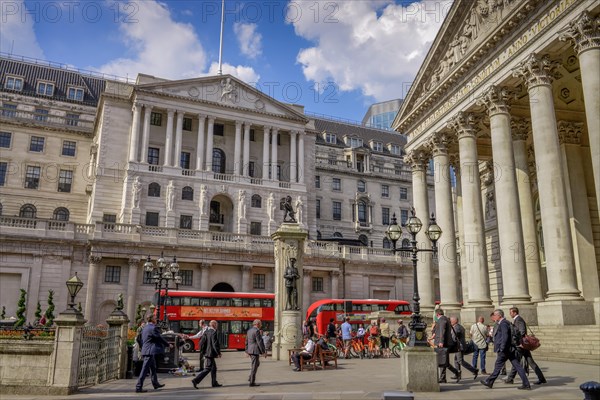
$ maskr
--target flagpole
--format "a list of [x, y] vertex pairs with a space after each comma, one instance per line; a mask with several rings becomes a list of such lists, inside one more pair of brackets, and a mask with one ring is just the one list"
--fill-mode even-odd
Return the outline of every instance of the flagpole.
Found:
[[223, 41], [224, 20], [224, 12], [225, 0], [222, 0], [222, 9], [221, 18], [220, 37], [219, 58], [219, 66], [218, 75], [222, 75], [222, 61]]

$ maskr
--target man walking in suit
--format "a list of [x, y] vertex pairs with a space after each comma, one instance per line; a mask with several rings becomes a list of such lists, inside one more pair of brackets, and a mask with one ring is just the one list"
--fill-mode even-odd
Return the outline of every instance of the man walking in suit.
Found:
[[[516, 349], [521, 356], [525, 358], [528, 364], [534, 371], [539, 379], [534, 383], [537, 385], [545, 384], [547, 382], [541, 370], [532, 357], [531, 351], [524, 349], [521, 345], [522, 338], [527, 334], [527, 325], [523, 318], [519, 315], [519, 311], [517, 307], [513, 307], [509, 309], [510, 316], [513, 318], [513, 323], [515, 330], [515, 344], [517, 345]], [[517, 373], [516, 369], [513, 367], [504, 382], [507, 383], [512, 384]]]
[[264, 343], [260, 333], [260, 329], [262, 324], [260, 320], [257, 319], [253, 321], [253, 326], [247, 332], [245, 347], [247, 353], [251, 359], [251, 370], [249, 378], [249, 387], [259, 386], [261, 385], [255, 383], [256, 374], [260, 364], [259, 357], [264, 354], [266, 358], [266, 351]]
[[446, 369], [448, 369], [455, 374], [457, 383], [460, 382], [461, 374], [458, 370], [449, 363], [449, 353], [455, 342], [452, 337], [452, 330], [450, 320], [444, 315], [444, 311], [439, 307], [436, 311], [436, 315], [438, 319], [435, 325], [435, 333], [434, 344], [435, 350], [438, 356], [438, 365], [441, 369], [439, 379], [439, 383], [447, 383], [446, 374]]
[[211, 379], [212, 387], [218, 387], [222, 386], [217, 380], [217, 367], [215, 359], [221, 357], [220, 345], [217, 336], [217, 332], [218, 324], [216, 320], [211, 320], [208, 328], [202, 336], [200, 344], [200, 350], [203, 354], [205, 359], [204, 368], [192, 381], [194, 388], [198, 390], [198, 385], [206, 375], [211, 374]]
[[[208, 327], [205, 322], [202, 318], [199, 322], [199, 331], [194, 335], [187, 338], [188, 339], [201, 339], [203, 334], [205, 333], [208, 328]], [[203, 369], [204, 361], [203, 357], [203, 353], [199, 350], [199, 366], [200, 370]]]
[[494, 350], [497, 354], [494, 370], [490, 376], [487, 379], [480, 381], [483, 385], [491, 389], [494, 383], [507, 360], [509, 360], [519, 375], [523, 383], [518, 389], [530, 390], [530, 384], [524, 370], [516, 358], [512, 344], [512, 338], [510, 324], [504, 317], [504, 312], [500, 309], [496, 309], [492, 315], [492, 319], [497, 323], [497, 327], [494, 332], [494, 336], [493, 341], [495, 346]]
[[465, 336], [465, 330], [463, 326], [458, 323], [458, 318], [454, 317], [451, 317], [450, 320], [453, 332], [454, 339], [459, 343], [459, 351], [455, 353], [454, 360], [454, 365], [457, 370], [461, 373], [461, 366], [462, 366], [473, 374], [475, 379], [478, 377], [479, 370], [475, 368], [470, 364], [464, 360], [464, 356], [461, 347], [463, 350], [467, 348]]
[[164, 348], [170, 346], [168, 342], [163, 338], [159, 329], [156, 325], [156, 317], [152, 315], [147, 319], [147, 323], [142, 330], [141, 335], [142, 347], [141, 354], [143, 358], [143, 364], [136, 386], [136, 393], [144, 393], [148, 391], [143, 388], [145, 378], [149, 371], [152, 384], [155, 390], [165, 386], [164, 384], [160, 384], [158, 380], [155, 355], [164, 353]]

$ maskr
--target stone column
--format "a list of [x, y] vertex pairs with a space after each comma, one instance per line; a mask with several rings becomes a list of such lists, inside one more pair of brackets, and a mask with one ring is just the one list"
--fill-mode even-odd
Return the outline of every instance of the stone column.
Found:
[[142, 144], [141, 155], [142, 153], [141, 162], [143, 163], [147, 163], [148, 149], [149, 144], [150, 128], [150, 119], [153, 107], [150, 105], [144, 105], [144, 118], [143, 133]]
[[90, 253], [88, 261], [89, 261], [89, 271], [88, 275], [85, 308], [85, 315], [87, 319], [90, 323], [95, 323], [95, 310], [97, 306], [96, 297], [97, 287], [99, 280], [98, 274], [102, 257], [96, 254]]
[[[330, 271], [331, 283], [331, 299], [335, 299], [339, 298], [339, 280], [340, 272], [336, 270], [337, 271]], [[304, 309], [306, 309], [309, 307], [307, 306], [308, 307]]]
[[209, 279], [211, 264], [207, 263], [201, 263], [200, 267], [201, 269], [201, 273], [200, 290], [203, 291], [208, 291], [210, 290], [209, 285]]
[[176, 129], [175, 148], [173, 158], [173, 167], [179, 167], [180, 163], [182, 144], [182, 133], [184, 113], [183, 111], [177, 111]]
[[132, 108], [133, 114], [131, 132], [131, 136], [129, 152], [129, 162], [138, 162], [138, 148], [139, 132], [140, 112], [142, 105], [134, 101]]
[[298, 147], [298, 172], [297, 177], [298, 183], [303, 184], [305, 176], [305, 150], [304, 145], [305, 132], [299, 132]]
[[455, 226], [458, 232], [457, 237], [458, 241], [457, 256], [457, 264], [460, 272], [462, 292], [463, 306], [468, 305], [469, 293], [468, 276], [464, 260], [465, 260], [465, 246], [464, 229], [463, 206], [463, 202], [461, 189], [460, 168], [460, 161], [457, 154], [452, 154], [450, 158], [452, 167], [454, 169], [456, 181], [455, 192], [456, 196], [455, 201]]
[[241, 128], [242, 124], [242, 121], [235, 121], [235, 131], [234, 154], [234, 158], [233, 162], [234, 168], [234, 175], [240, 175], [241, 166], [242, 136]]
[[600, 211], [600, 111], [600, 61], [600, 18], [593, 19], [586, 9], [578, 18], [571, 22], [558, 38], [562, 41], [569, 40], [573, 43], [579, 59], [581, 79], [585, 102], [585, 110], [593, 170], [597, 205]]
[[289, 173], [290, 183], [296, 183], [297, 175], [297, 153], [296, 149], [297, 133], [296, 131], [290, 131], [290, 158]]
[[265, 181], [269, 176], [269, 170], [270, 166], [269, 159], [269, 147], [270, 127], [265, 125], [263, 136], [263, 164], [262, 177]]
[[199, 123], [197, 137], [197, 150], [196, 148], [197, 155], [196, 170], [200, 172], [203, 168], [204, 163], [205, 141], [205, 122], [206, 118], [203, 114], [198, 114]]
[[249, 176], [249, 169], [250, 147], [250, 132], [251, 124], [248, 122], [244, 122], [244, 130], [243, 153], [243, 160], [242, 169], [243, 167], [242, 174], [244, 176]]
[[312, 287], [312, 270], [305, 269], [304, 272], [302, 284], [303, 284], [303, 294], [304, 292], [302, 307], [303, 310], [307, 310], [311, 303], [310, 300], [310, 295]]
[[140, 258], [136, 257], [131, 257], [128, 264], [129, 266], [129, 271], [127, 286], [127, 302], [126, 309], [127, 315], [133, 318], [135, 316], [136, 306], [136, 301], [138, 282], [138, 275]]
[[271, 179], [274, 181], [278, 181], [277, 169], [278, 163], [278, 148], [277, 143], [278, 129], [273, 127], [272, 132], [271, 157]]
[[241, 291], [246, 293], [251, 291], [252, 287], [251, 281], [252, 277], [252, 265], [243, 265], [241, 266], [242, 278], [242, 287]]
[[173, 123], [175, 110], [171, 109], [167, 109], [167, 120], [165, 142], [165, 147], [164, 166], [172, 166], [171, 157], [173, 153]]
[[461, 308], [459, 293], [460, 288], [456, 252], [456, 232], [455, 228], [451, 184], [450, 165], [448, 152], [449, 136], [441, 133], [435, 133], [430, 143], [434, 164], [434, 179], [436, 215], [436, 219], [443, 232], [437, 244], [438, 248], [438, 264], [440, 288], [440, 300], [444, 309], [453, 310]]
[[[426, 171], [429, 159], [429, 155], [421, 150], [416, 150], [405, 156], [405, 162], [411, 166], [412, 170], [413, 198], [413, 205], [415, 210], [415, 214], [424, 225], [416, 237], [418, 247], [430, 248], [431, 243], [425, 232], [427, 228], [430, 214], [429, 209], [429, 201], [427, 187], [427, 178]], [[435, 295], [433, 275], [433, 269], [432, 254], [429, 252], [424, 252], [419, 255], [419, 262], [417, 266], [417, 276], [421, 310], [422, 314], [432, 313], [435, 305]]]
[[68, 310], [58, 315], [54, 322], [57, 326], [56, 330], [54, 344], [55, 342], [54, 351], [51, 356], [48, 381], [50, 387], [49, 392], [50, 395], [67, 395], [75, 393], [78, 388], [79, 361], [80, 357], [83, 325], [87, 322], [80, 313]]
[[524, 245], [523, 240], [518, 189], [516, 178], [511, 132], [511, 118], [509, 112], [510, 108], [507, 101], [510, 94], [507, 90], [494, 86], [490, 86], [477, 101], [478, 105], [482, 105], [488, 110], [492, 143], [492, 151], [494, 164], [499, 167], [499, 172], [494, 177], [495, 192], [498, 218], [497, 219], [503, 287], [502, 305], [528, 304], [532, 301], [528, 292]]
[[519, 204], [521, 215], [521, 224], [523, 229], [524, 251], [527, 274], [528, 288], [533, 302], [536, 303], [544, 300], [541, 282], [541, 275], [534, 206], [530, 186], [528, 153], [526, 142], [530, 129], [530, 121], [527, 119], [517, 119], [513, 118], [511, 128], [513, 143], [513, 149], [515, 161], [515, 168], [519, 197]]
[[[488, 311], [492, 304], [490, 296], [489, 279], [485, 238], [478, 155], [476, 137], [476, 131], [473, 125], [475, 117], [460, 112], [449, 122], [449, 127], [458, 133], [460, 161], [462, 206], [464, 233], [464, 257], [460, 261], [465, 265], [468, 274], [469, 296], [469, 305], [470, 311], [475, 314]], [[477, 316], [464, 314], [461, 319], [469, 321], [475, 321]], [[484, 309], [478, 312], [477, 308]]]
[[206, 166], [206, 171], [212, 171], [213, 151], [213, 147], [214, 139], [213, 135], [214, 131], [214, 124], [215, 118], [208, 116], [208, 130], [206, 148], [206, 156], [205, 160]]

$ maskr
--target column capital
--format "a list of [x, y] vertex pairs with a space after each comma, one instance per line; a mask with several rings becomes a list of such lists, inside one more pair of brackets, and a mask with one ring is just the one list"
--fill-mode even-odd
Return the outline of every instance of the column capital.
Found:
[[551, 60], [549, 56], [547, 55], [540, 57], [534, 53], [532, 53], [523, 61], [516, 66], [512, 71], [514, 77], [522, 79], [527, 85], [529, 90], [530, 89], [535, 86], [544, 85], [550, 86], [554, 78], [553, 75], [558, 64], [557, 62]]
[[244, 122], [240, 120], [235, 120], [235, 123], [236, 129], [241, 128], [241, 126]]
[[404, 162], [410, 165], [411, 169], [414, 171], [425, 171], [427, 167], [429, 160], [429, 155], [424, 151], [420, 149], [416, 149], [407, 154], [404, 158]]
[[90, 264], [95, 265], [99, 264], [100, 263], [102, 259], [102, 255], [97, 253], [91, 252], [90, 252], [88, 256], [88, 260]]
[[492, 85], [479, 96], [476, 101], [477, 105], [484, 106], [487, 110], [489, 117], [499, 113], [503, 113], [508, 114], [510, 110], [509, 99], [513, 99], [516, 97], [514, 91], [510, 90], [509, 88]]
[[153, 105], [149, 104], [144, 104], [144, 108], [149, 111], [151, 111], [154, 107]]
[[298, 135], [300, 133], [297, 131], [290, 131], [290, 136], [293, 136], [294, 137]]
[[197, 116], [201, 122], [202, 121], [204, 120], [208, 117], [205, 114], [199, 113], [198, 112]]
[[572, 144], [577, 145], [581, 144], [581, 138], [584, 124], [580, 122], [562, 121], [558, 121], [557, 127], [558, 129], [558, 135], [560, 144]]
[[140, 257], [134, 256], [133, 256], [129, 258], [128, 263], [130, 267], [135, 267], [135, 268], [139, 267], [140, 259]]
[[177, 116], [178, 121], [179, 119], [183, 119], [185, 112], [181, 110], [176, 110]]
[[265, 126], [264, 125], [263, 130], [268, 133], [270, 131], [271, 127], [272, 126]]
[[209, 270], [211, 268], [212, 264], [207, 262], [204, 262], [200, 263], [200, 268], [203, 270]]
[[272, 133], [275, 134], [277, 134], [279, 132], [279, 128], [275, 127], [270, 128], [272, 129]]
[[216, 118], [217, 117], [212, 116], [207, 116], [209, 123], [214, 123], [214, 122]]
[[456, 132], [459, 140], [466, 137], [476, 137], [476, 130], [475, 126], [478, 121], [476, 115], [472, 113], [459, 112], [454, 116], [451, 119], [447, 124], [448, 128]]
[[139, 108], [143, 107], [143, 104], [140, 103], [136, 101], [134, 101], [132, 105], [132, 111], [134, 112], [139, 111]]
[[251, 272], [253, 268], [253, 266], [248, 264], [245, 264], [240, 267], [240, 268], [242, 272]]
[[175, 109], [169, 108], [167, 110], [167, 114], [172, 117], [176, 111]]
[[313, 270], [311, 269], [309, 269], [303, 268], [303, 276], [310, 278], [312, 274]]
[[512, 139], [515, 141], [526, 141], [531, 131], [531, 126], [530, 119], [526, 118], [511, 118], [511, 129]]
[[579, 54], [586, 50], [600, 48], [600, 16], [594, 19], [590, 16], [589, 11], [586, 10], [580, 14], [577, 18], [569, 23], [566, 28], [559, 33], [559, 41], [570, 41], [573, 45], [575, 50]]
[[334, 271], [330, 271], [329, 273], [332, 278], [338, 278], [341, 274], [339, 270], [332, 270]]
[[434, 157], [440, 155], [448, 155], [448, 145], [452, 142], [452, 138], [450, 134], [443, 132], [435, 132], [430, 139], [427, 144], [428, 149], [429, 149]]

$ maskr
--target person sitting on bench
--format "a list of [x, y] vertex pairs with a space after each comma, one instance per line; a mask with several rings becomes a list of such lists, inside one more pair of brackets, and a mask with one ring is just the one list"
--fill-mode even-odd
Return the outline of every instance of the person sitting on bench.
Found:
[[304, 348], [301, 352], [296, 352], [292, 355], [292, 359], [294, 363], [295, 367], [294, 371], [301, 371], [300, 358], [302, 358], [307, 360], [311, 359], [315, 350], [315, 344], [311, 338], [309, 338]]

